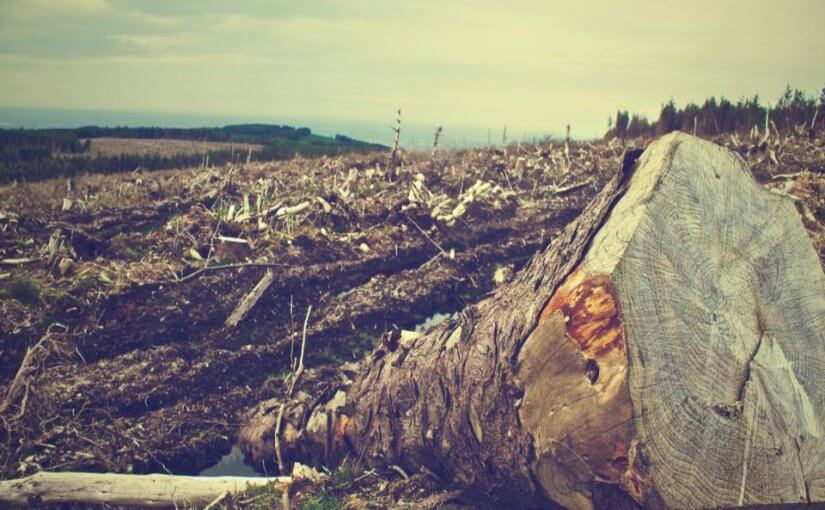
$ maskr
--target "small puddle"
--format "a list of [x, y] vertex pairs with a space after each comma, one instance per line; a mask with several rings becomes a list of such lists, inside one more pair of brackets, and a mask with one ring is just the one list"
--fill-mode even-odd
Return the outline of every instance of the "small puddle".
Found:
[[450, 318], [454, 318], [457, 314], [457, 312], [451, 313], [445, 313], [437, 312], [432, 315], [426, 318], [421, 322], [414, 327], [414, 331], [418, 332], [425, 330], [438, 324], [444, 320]]
[[246, 463], [244, 454], [237, 445], [233, 445], [229, 453], [225, 455], [214, 465], [201, 471], [197, 476], [245, 476], [247, 477], [266, 476], [259, 473]]

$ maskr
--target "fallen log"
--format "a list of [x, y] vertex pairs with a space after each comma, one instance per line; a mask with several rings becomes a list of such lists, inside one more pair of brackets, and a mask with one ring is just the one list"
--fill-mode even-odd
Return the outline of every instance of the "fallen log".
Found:
[[570, 508], [645, 507], [699, 508], [825, 501], [825, 274], [792, 202], [760, 187], [739, 155], [705, 141], [677, 132], [653, 142], [631, 169], [613, 178], [578, 219], [493, 296], [413, 339], [389, 338], [355, 369], [351, 382], [344, 373], [340, 389], [331, 400], [300, 396], [286, 403], [279, 439], [284, 460], [332, 464], [350, 452], [376, 466], [398, 465], [407, 473], [424, 469], [475, 498], [500, 504], [539, 507], [554, 503]]
[[201, 477], [158, 474], [141, 475], [105, 473], [39, 472], [26, 478], [0, 481], [0, 504], [22, 507], [56, 504], [100, 504], [149, 508], [182, 508], [203, 507], [229, 494], [238, 494], [254, 488], [266, 488], [276, 494], [288, 491], [292, 481], [291, 477]]

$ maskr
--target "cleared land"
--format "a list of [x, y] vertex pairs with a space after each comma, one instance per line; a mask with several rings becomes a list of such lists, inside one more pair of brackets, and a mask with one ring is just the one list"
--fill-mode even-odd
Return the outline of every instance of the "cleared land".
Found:
[[[621, 165], [625, 147], [615, 142], [571, 145], [568, 158], [562, 144], [451, 152], [437, 155], [403, 154], [399, 167], [391, 166], [387, 154], [356, 155], [217, 168], [59, 179], [0, 187], [0, 352], [0, 387], [4, 388], [0, 442], [0, 476], [5, 478], [41, 469], [195, 473], [213, 464], [229, 450], [250, 413], [261, 401], [283, 398], [301, 346], [306, 321], [306, 371], [298, 390], [321, 398], [339, 367], [362, 356], [391, 329], [410, 329], [434, 312], [449, 313], [479, 300], [561, 230]], [[798, 209], [821, 257], [825, 260], [825, 155], [821, 139], [776, 137], [763, 147], [755, 140], [717, 139], [740, 152], [766, 188], [798, 197]], [[372, 473], [353, 461], [301, 497], [342, 501], [439, 503], [455, 497], [425, 473]], [[236, 326], [225, 322], [269, 269], [273, 282]], [[642, 148], [647, 141], [637, 140], [627, 145]], [[256, 466], [271, 473], [276, 466]]]
[[123, 154], [170, 156], [181, 154], [189, 155], [215, 151], [233, 150], [239, 154], [246, 155], [251, 148], [253, 153], [261, 150], [262, 146], [258, 144], [220, 142], [167, 139], [150, 139], [105, 137], [91, 139], [90, 153], [95, 156], [116, 156]]

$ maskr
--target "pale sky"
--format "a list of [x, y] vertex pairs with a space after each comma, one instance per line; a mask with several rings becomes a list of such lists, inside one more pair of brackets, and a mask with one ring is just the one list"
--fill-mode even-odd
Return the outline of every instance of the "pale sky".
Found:
[[620, 107], [656, 117], [660, 105], [672, 96], [680, 104], [723, 94], [734, 99], [755, 94], [774, 102], [787, 83], [814, 93], [825, 85], [825, 0], [745, 1], [704, 0], [658, 1], [482, 1], [262, 0], [242, 1], [184, 0], [0, 0], [0, 107], [55, 108], [196, 114], [275, 121], [299, 119], [311, 127], [314, 121], [376, 123], [382, 136], [399, 106], [410, 125], [445, 125], [445, 137], [453, 126], [485, 133], [507, 124], [510, 133], [562, 133], [568, 121], [578, 137], [598, 136], [605, 130], [607, 117]]

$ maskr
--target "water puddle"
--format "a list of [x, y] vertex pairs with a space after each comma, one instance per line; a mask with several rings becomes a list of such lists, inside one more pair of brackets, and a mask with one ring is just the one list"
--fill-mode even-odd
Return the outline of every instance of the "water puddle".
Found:
[[414, 331], [418, 332], [423, 331], [438, 324], [444, 320], [450, 318], [454, 318], [457, 314], [457, 312], [451, 313], [445, 313], [437, 312], [432, 315], [426, 318], [421, 322], [414, 327]]
[[244, 476], [248, 477], [265, 476], [255, 470], [245, 462], [245, 458], [243, 453], [237, 445], [233, 445], [229, 453], [225, 455], [214, 465], [201, 471], [198, 476]]

